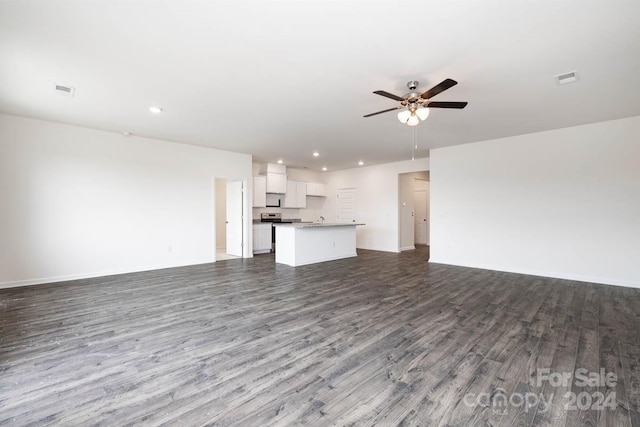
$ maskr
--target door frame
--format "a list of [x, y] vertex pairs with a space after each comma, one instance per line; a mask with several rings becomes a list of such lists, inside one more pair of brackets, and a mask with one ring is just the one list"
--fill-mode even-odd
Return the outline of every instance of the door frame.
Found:
[[[428, 169], [409, 172], [400, 172], [397, 176], [398, 181], [397, 206], [397, 252], [411, 250], [415, 250], [415, 220], [414, 201], [415, 181], [419, 179], [430, 183], [430, 171]], [[403, 239], [403, 231], [408, 231], [403, 228], [407, 227], [412, 231], [405, 236], [411, 235], [410, 245], [408, 239]], [[428, 207], [429, 205], [429, 191], [427, 191]], [[410, 221], [408, 214], [410, 211]]]
[[217, 242], [216, 229], [216, 179], [227, 181], [242, 181], [243, 187], [243, 195], [242, 224], [243, 230], [242, 245], [243, 249], [242, 254], [242, 258], [253, 258], [252, 247], [252, 215], [251, 211], [252, 207], [252, 180], [234, 177], [227, 177], [217, 176], [212, 178], [211, 183], [211, 193], [212, 197], [211, 201], [210, 218], [211, 216], [212, 241], [211, 248], [212, 252], [211, 257], [212, 262], [216, 262], [216, 246]]
[[[243, 181], [239, 180], [225, 180], [226, 191], [225, 198], [226, 199], [225, 214], [226, 219], [225, 224], [225, 247], [227, 255], [238, 256], [242, 257], [244, 245], [244, 233], [243, 220], [244, 216], [243, 212], [244, 204], [243, 198], [244, 190]], [[234, 214], [234, 211], [238, 212], [239, 216]], [[217, 212], [222, 209], [216, 209]], [[239, 248], [236, 246], [240, 244]], [[219, 201], [221, 198], [217, 198]]]

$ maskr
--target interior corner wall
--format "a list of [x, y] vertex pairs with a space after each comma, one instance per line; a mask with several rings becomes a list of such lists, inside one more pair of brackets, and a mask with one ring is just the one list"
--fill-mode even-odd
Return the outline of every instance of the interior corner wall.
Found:
[[251, 156], [182, 144], [133, 136], [127, 137], [115, 133], [0, 114], [0, 287], [14, 286], [210, 262], [215, 258], [215, 176], [251, 181]]
[[640, 116], [617, 120], [431, 150], [431, 262], [483, 268], [623, 286], [640, 287], [640, 168]]
[[326, 173], [325, 177], [327, 184], [327, 197], [320, 214], [324, 216], [327, 222], [337, 222], [337, 206], [336, 197], [338, 189], [349, 188], [355, 188], [356, 221], [366, 225], [357, 227], [357, 248], [393, 252], [399, 252], [399, 186], [400, 174], [429, 170], [429, 157], [420, 159], [368, 166]]

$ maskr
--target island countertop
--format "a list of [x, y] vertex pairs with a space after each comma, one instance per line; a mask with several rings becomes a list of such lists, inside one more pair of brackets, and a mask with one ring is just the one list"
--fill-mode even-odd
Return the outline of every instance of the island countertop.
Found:
[[308, 222], [306, 223], [274, 223], [273, 226], [276, 234], [275, 239], [276, 243], [275, 262], [288, 265], [293, 267], [357, 256], [356, 247], [356, 226], [366, 224], [354, 223], [318, 223]]
[[274, 228], [275, 227], [300, 228], [308, 228], [329, 227], [335, 227], [354, 226], [367, 225], [363, 223], [310, 223], [300, 222], [298, 223], [273, 223]]

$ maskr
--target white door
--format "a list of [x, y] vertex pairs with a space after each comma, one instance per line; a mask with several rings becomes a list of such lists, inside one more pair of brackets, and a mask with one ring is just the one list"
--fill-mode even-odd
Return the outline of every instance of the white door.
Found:
[[242, 240], [243, 242], [243, 186], [242, 181], [235, 181], [231, 182], [227, 182], [226, 209], [226, 248], [227, 254], [235, 256], [242, 257], [243, 253]]
[[352, 223], [356, 222], [355, 192], [355, 188], [346, 188], [344, 189], [338, 189], [337, 194], [337, 223]]
[[427, 195], [427, 191], [415, 191], [414, 194], [415, 228], [414, 226], [415, 234], [415, 244], [429, 245], [429, 236], [428, 213], [427, 205], [428, 201]]

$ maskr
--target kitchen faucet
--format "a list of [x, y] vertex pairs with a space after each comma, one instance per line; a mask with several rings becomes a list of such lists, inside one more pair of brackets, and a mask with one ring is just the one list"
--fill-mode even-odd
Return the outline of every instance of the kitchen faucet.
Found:
[[322, 216], [320, 216], [320, 219], [321, 223], [324, 223], [325, 218]]

